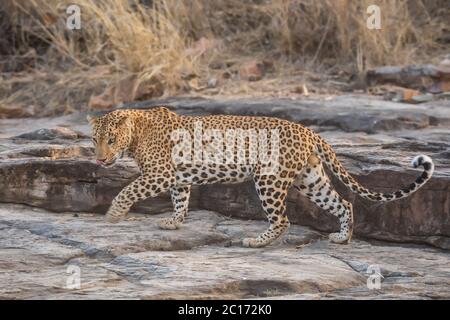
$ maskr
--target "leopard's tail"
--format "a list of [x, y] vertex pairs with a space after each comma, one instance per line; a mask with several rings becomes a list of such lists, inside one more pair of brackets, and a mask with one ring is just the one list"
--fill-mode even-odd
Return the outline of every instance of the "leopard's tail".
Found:
[[414, 158], [411, 165], [415, 168], [423, 166], [424, 170], [420, 176], [412, 183], [410, 185], [392, 193], [384, 193], [372, 192], [358, 183], [348, 172], [337, 158], [335, 153], [330, 145], [324, 141], [321, 137], [316, 136], [317, 142], [316, 147], [316, 151], [321, 160], [325, 162], [328, 167], [333, 173], [337, 177], [348, 187], [355, 193], [368, 200], [385, 202], [405, 198], [419, 189], [430, 179], [434, 171], [434, 165], [430, 157], [424, 155], [420, 155]]

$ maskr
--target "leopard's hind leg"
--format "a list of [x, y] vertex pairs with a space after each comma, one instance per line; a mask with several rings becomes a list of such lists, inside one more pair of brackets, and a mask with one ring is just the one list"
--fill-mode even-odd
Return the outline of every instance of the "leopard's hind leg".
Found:
[[332, 233], [329, 237], [332, 242], [339, 243], [347, 243], [351, 240], [353, 229], [353, 211], [352, 204], [341, 197], [334, 189], [330, 183], [330, 179], [325, 172], [320, 159], [314, 155], [311, 155], [308, 160], [307, 164], [297, 178], [294, 184], [295, 188], [317, 205], [323, 209], [328, 211], [339, 219], [340, 225], [340, 231], [336, 233]]
[[158, 221], [159, 228], [169, 230], [173, 230], [179, 228], [183, 222], [187, 214], [191, 187], [190, 184], [186, 186], [179, 186], [171, 188], [170, 191], [172, 201], [174, 209], [174, 213], [172, 217], [168, 218], [164, 218]]
[[290, 224], [287, 216], [285, 212], [286, 207], [285, 202], [289, 187], [290, 187], [293, 181], [281, 178], [277, 175], [256, 175], [254, 179], [257, 192], [261, 201], [262, 207], [269, 221], [269, 228], [264, 232], [255, 238], [247, 238], [243, 239], [243, 246], [255, 248], [266, 246], [282, 235], [288, 228]]

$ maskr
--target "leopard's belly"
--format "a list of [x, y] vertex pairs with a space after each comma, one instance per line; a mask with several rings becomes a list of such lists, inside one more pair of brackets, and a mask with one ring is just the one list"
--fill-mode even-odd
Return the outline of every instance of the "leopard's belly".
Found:
[[197, 185], [220, 183], [240, 183], [251, 179], [253, 175], [254, 166], [250, 165], [220, 164], [211, 164], [207, 165], [181, 165], [177, 167], [176, 174], [176, 181], [178, 185], [188, 185], [192, 184]]

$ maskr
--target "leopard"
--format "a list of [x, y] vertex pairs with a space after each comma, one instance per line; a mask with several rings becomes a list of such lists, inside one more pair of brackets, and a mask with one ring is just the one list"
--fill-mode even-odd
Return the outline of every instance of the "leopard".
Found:
[[[351, 241], [353, 233], [353, 205], [339, 194], [330, 182], [330, 174], [336, 177], [352, 192], [369, 201], [388, 202], [407, 197], [423, 186], [431, 177], [434, 171], [433, 159], [426, 155], [418, 155], [412, 159], [413, 168], [423, 167], [421, 174], [409, 185], [391, 193], [373, 192], [361, 185], [345, 168], [330, 145], [318, 134], [311, 129], [296, 122], [273, 117], [250, 115], [182, 115], [170, 110], [170, 106], [161, 106], [145, 109], [117, 109], [102, 115], [87, 115], [88, 121], [92, 128], [92, 139], [95, 149], [95, 161], [99, 166], [112, 167], [117, 160], [128, 154], [140, 168], [140, 175], [117, 194], [106, 213], [106, 220], [112, 223], [123, 221], [134, 204], [147, 198], [155, 197], [163, 193], [169, 193], [173, 204], [173, 214], [169, 217], [159, 219], [157, 225], [160, 229], [173, 230], [181, 227], [187, 215], [192, 185], [219, 184], [231, 184], [252, 181], [268, 222], [268, 228], [255, 237], [244, 238], [240, 242], [244, 247], [255, 248], [265, 247], [284, 234], [290, 225], [286, 210], [286, 198], [291, 189], [295, 190], [325, 211], [330, 213], [339, 220], [339, 231], [329, 234], [329, 239], [332, 243], [347, 244]], [[263, 150], [270, 159], [252, 156], [253, 161], [243, 161], [252, 153], [251, 146], [255, 144], [250, 135], [239, 138], [242, 148], [220, 148], [223, 137], [239, 136], [236, 132], [245, 133], [250, 131], [257, 134], [263, 132], [267, 139], [257, 140], [256, 146], [268, 145]], [[220, 152], [228, 157], [211, 159], [204, 155], [216, 155]], [[195, 146], [205, 149], [195, 155]]]

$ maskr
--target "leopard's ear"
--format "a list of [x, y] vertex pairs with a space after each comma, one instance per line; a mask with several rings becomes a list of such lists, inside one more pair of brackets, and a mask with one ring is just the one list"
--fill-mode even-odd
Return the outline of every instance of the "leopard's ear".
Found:
[[95, 122], [97, 118], [94, 117], [90, 115], [86, 115], [88, 116], [86, 118], [90, 125], [93, 125]]

